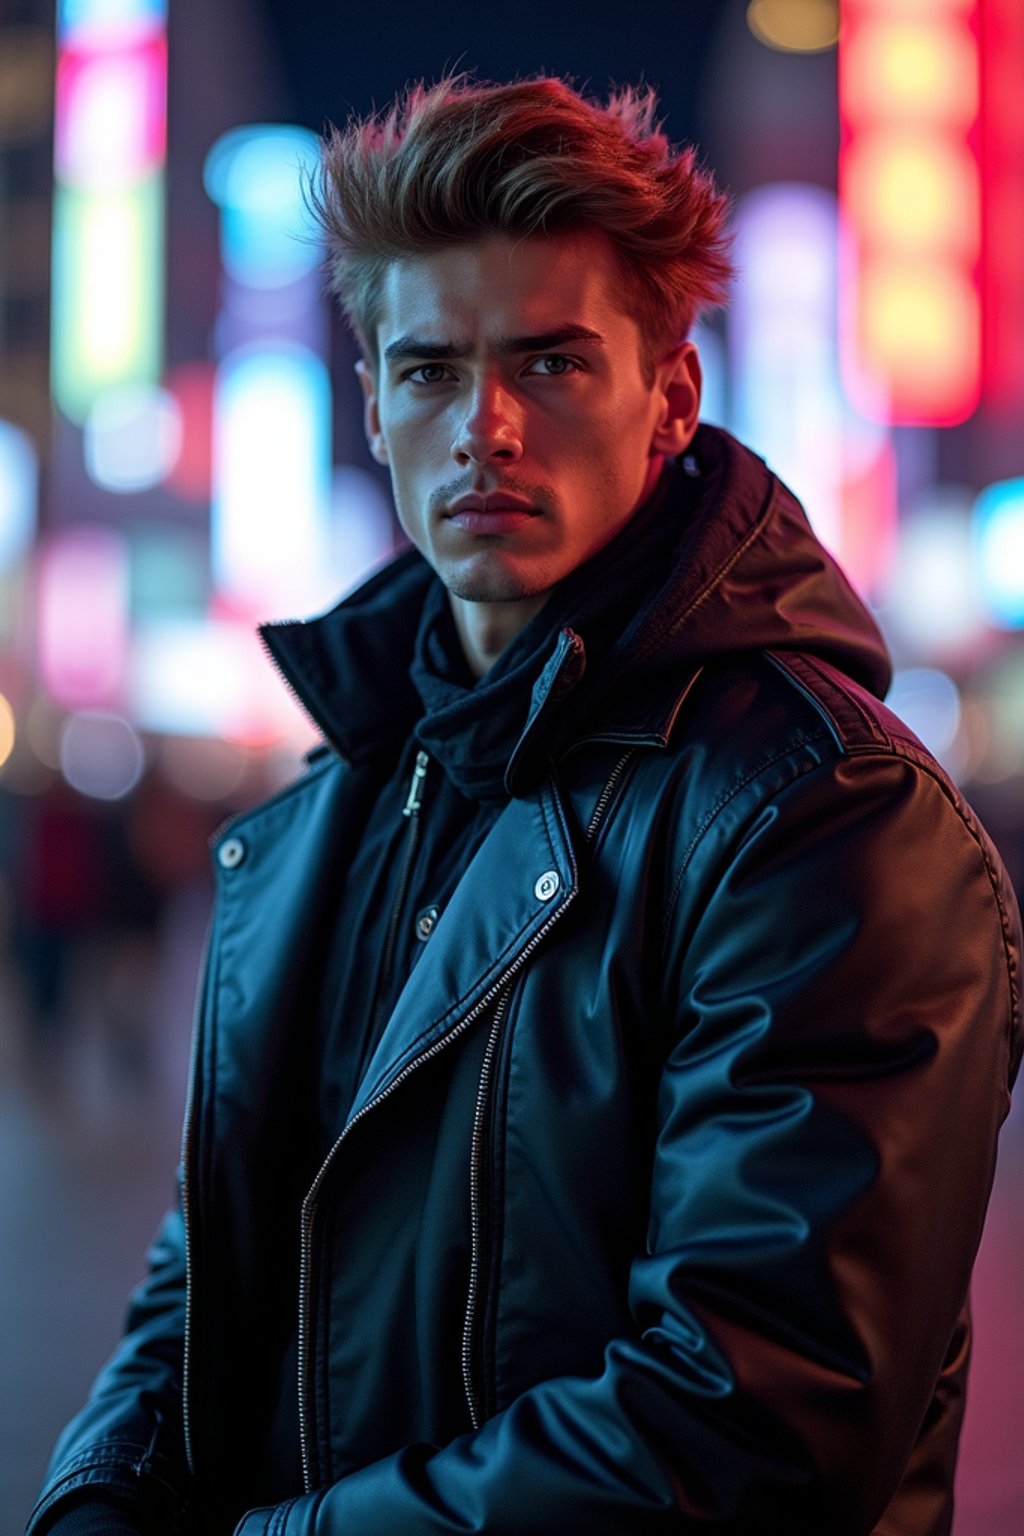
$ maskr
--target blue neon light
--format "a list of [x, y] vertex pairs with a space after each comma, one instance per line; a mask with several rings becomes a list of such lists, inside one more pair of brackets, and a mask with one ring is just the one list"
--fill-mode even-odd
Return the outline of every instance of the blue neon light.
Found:
[[1003, 628], [1024, 629], [1024, 477], [992, 484], [982, 491], [974, 505], [972, 517], [979, 584], [983, 604], [992, 622]]
[[223, 136], [211, 149], [204, 168], [204, 182], [208, 195], [221, 209], [221, 251], [224, 268], [235, 281], [249, 287], [264, 289], [286, 286], [313, 271], [322, 259], [321, 245], [302, 193], [303, 179], [318, 162], [318, 141], [314, 133], [289, 125], [257, 125], [235, 129]]
[[36, 452], [31, 440], [25, 432], [10, 423], [0, 420], [0, 572], [13, 565], [27, 552], [35, 530], [37, 506], [38, 468]]
[[167, 20], [168, 0], [58, 0], [57, 11], [58, 33], [62, 44], [73, 44], [81, 40], [87, 44], [95, 40], [99, 47], [108, 37], [163, 30]]

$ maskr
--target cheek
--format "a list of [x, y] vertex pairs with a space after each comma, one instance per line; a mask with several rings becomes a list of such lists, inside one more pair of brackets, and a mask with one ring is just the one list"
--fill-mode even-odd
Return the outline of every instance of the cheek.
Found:
[[649, 412], [638, 406], [635, 400], [629, 397], [588, 420], [582, 433], [574, 434], [573, 452], [582, 461], [597, 468], [599, 464], [603, 474], [629, 474], [633, 465], [646, 461], [651, 435]]
[[385, 434], [393, 475], [397, 475], [407, 482], [415, 479], [419, 473], [428, 472], [435, 464], [446, 440], [443, 420], [435, 418], [425, 419], [398, 415], [389, 421]]

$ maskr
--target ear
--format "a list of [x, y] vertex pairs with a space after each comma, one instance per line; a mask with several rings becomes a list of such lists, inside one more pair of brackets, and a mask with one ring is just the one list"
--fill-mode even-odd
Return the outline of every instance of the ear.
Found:
[[656, 365], [655, 388], [662, 398], [662, 411], [655, 425], [651, 443], [651, 452], [676, 457], [688, 447], [697, 430], [702, 384], [702, 375], [697, 351], [692, 342], [683, 342]]
[[355, 371], [359, 379], [364, 395], [364, 429], [371, 455], [380, 464], [386, 466], [389, 462], [387, 446], [381, 427], [379, 413], [375, 378], [371, 366], [361, 357], [355, 364]]

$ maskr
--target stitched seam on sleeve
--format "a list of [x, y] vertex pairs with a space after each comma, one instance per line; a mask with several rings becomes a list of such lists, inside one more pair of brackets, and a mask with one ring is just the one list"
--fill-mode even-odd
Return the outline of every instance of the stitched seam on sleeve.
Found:
[[983, 861], [999, 916], [1003, 939], [1003, 956], [1006, 973], [1009, 1009], [1007, 1022], [1008, 1034], [1012, 1035], [1012, 1024], [1022, 1006], [1020, 979], [1014, 963], [1012, 939], [1014, 928], [1009, 911], [1003, 897], [1000, 878], [972, 811], [965, 814], [965, 803], [961, 801], [953, 786], [938, 772], [929, 757], [913, 745], [900, 739], [897, 744], [896, 755], [912, 763], [933, 782], [949, 804], [961, 826], [974, 843]]
[[[694, 832], [680, 862], [679, 871], [674, 882], [663, 926], [662, 947], [664, 953], [676, 907], [688, 867], [698, 846], [721, 813], [742, 791], [777, 764], [793, 756], [794, 752], [817, 742], [833, 740], [830, 732], [822, 730], [795, 743], [790, 743], [770, 758], [760, 763], [720, 796], [708, 811], [700, 824]], [[820, 762], [807, 763], [784, 788], [822, 766]], [[776, 797], [774, 793], [764, 804], [768, 804]]]

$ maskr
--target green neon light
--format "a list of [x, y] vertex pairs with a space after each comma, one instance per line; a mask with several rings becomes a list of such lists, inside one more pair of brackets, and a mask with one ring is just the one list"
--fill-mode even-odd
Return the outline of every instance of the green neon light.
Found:
[[126, 190], [87, 192], [56, 185], [53, 228], [53, 273], [51, 373], [55, 404], [70, 419], [82, 425], [96, 396], [107, 388], [131, 384], [157, 384], [163, 364], [164, 216], [163, 177], [158, 171]]

